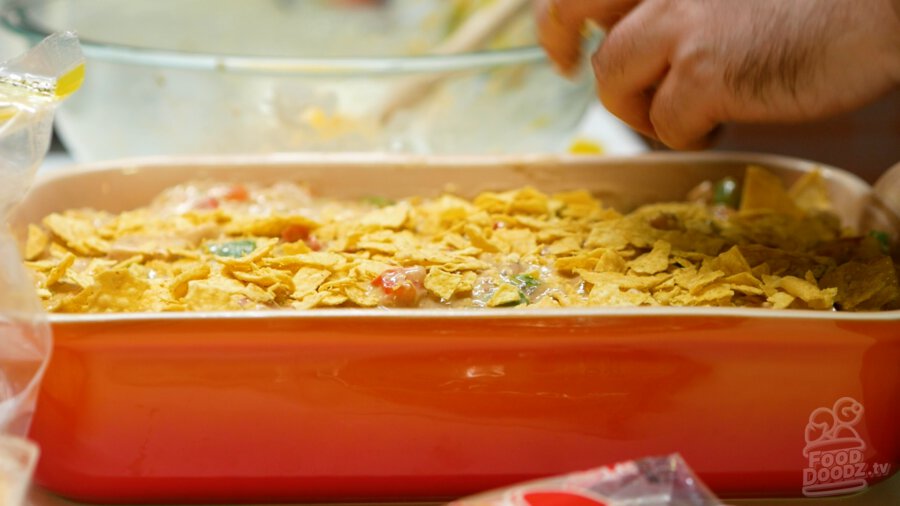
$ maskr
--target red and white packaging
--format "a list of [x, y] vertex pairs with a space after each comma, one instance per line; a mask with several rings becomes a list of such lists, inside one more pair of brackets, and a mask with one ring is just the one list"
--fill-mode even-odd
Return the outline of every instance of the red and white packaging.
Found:
[[695, 475], [678, 454], [660, 457], [651, 457], [525, 483], [468, 497], [453, 502], [448, 506], [724, 506]]

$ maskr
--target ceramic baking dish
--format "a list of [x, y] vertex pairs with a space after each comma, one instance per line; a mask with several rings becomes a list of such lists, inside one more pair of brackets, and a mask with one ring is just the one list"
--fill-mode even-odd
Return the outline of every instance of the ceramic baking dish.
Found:
[[[30, 434], [43, 450], [35, 481], [55, 493], [80, 501], [121, 503], [441, 500], [533, 478], [656, 454], [680, 452], [712, 489], [723, 497], [818, 496], [856, 492], [893, 474], [900, 459], [900, 311], [871, 313], [675, 308], [506, 310], [330, 310], [165, 314], [50, 315], [56, 341]], [[38, 181], [12, 220], [16, 230], [52, 211], [84, 206], [121, 210], [148, 202], [159, 190], [182, 181], [211, 178], [232, 181], [304, 181], [319, 194], [336, 197], [434, 195], [448, 189], [464, 195], [531, 184], [545, 191], [586, 187], [617, 207], [682, 197], [701, 180], [741, 175], [747, 163], [763, 164], [789, 182], [815, 167], [814, 163], [772, 156], [728, 154], [660, 154], [629, 158], [548, 158], [484, 159], [348, 156], [158, 159], [113, 162], [52, 172]], [[872, 219], [871, 187], [844, 171], [822, 168], [847, 224]]]

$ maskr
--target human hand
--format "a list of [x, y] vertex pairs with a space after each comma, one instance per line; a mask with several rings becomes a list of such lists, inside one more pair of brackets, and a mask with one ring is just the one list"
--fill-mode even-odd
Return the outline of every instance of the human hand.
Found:
[[536, 0], [539, 38], [549, 56], [564, 73], [573, 73], [579, 59], [584, 23], [590, 19], [607, 30], [607, 35], [591, 59], [600, 99], [607, 109], [640, 132], [677, 149], [705, 148], [714, 129], [724, 122], [793, 122], [814, 120], [854, 109], [874, 100], [900, 83], [900, 0]]

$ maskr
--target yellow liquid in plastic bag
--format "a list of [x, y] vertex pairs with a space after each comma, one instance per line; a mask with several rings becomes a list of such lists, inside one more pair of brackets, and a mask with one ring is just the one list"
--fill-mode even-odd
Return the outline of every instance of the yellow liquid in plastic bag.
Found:
[[18, 105], [55, 100], [62, 100], [79, 89], [83, 82], [85, 74], [85, 66], [83, 62], [58, 78], [51, 89], [46, 88], [46, 83], [36, 84], [27, 80], [15, 81], [0, 76], [0, 123], [7, 121], [20, 111]]
[[82, 63], [59, 78], [56, 84], [55, 95], [56, 98], [61, 99], [66, 97], [79, 89], [83, 82], [85, 74], [85, 65]]

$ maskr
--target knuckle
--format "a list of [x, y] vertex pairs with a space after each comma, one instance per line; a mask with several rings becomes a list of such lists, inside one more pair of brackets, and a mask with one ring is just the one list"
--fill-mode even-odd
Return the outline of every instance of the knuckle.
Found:
[[679, 75], [681, 79], [696, 82], [700, 82], [705, 81], [711, 78], [714, 72], [716, 56], [713, 48], [708, 45], [691, 41], [680, 45], [673, 61], [673, 68]]
[[672, 101], [665, 96], [656, 95], [652, 101], [649, 112], [649, 119], [655, 130], [663, 142], [672, 147], [677, 149], [677, 146], [670, 143], [671, 142], [678, 144], [679, 138], [679, 130], [676, 117], [677, 118]]
[[675, 101], [665, 96], [660, 99], [654, 99], [649, 112], [650, 121], [662, 142], [671, 148], [678, 150], [692, 150], [705, 148], [710, 144], [712, 137], [708, 131], [702, 130], [704, 123], [701, 110], [685, 110], [679, 107]]
[[591, 58], [591, 64], [598, 88], [598, 92], [607, 89], [611, 83], [610, 74], [608, 71], [608, 62], [603, 54], [602, 50], [595, 51]]

